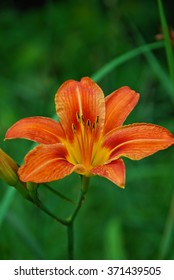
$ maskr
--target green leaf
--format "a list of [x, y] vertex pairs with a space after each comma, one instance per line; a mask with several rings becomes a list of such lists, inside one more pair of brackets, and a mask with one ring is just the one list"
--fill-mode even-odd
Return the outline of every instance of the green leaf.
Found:
[[112, 60], [101, 68], [94, 74], [93, 74], [91, 78], [97, 82], [101, 80], [102, 78], [108, 74], [115, 68], [133, 58], [135, 58], [135, 57], [150, 51], [151, 50], [162, 48], [164, 46], [163, 42], [153, 42], [155, 43], [147, 44], [143, 45], [128, 52], [124, 53], [124, 54], [119, 56]]
[[[149, 51], [144, 53], [144, 55], [146, 58], [152, 70], [156, 76], [160, 81], [166, 91], [173, 102], [174, 102], [174, 98], [173, 85], [170, 79], [170, 78], [161, 65], [159, 61], [155, 56], [152, 51], [153, 50], [149, 50]], [[135, 37], [136, 40], [139, 45], [146, 44], [145, 40], [144, 39], [141, 34], [136, 27], [137, 26], [133, 26], [134, 31], [136, 36]]]

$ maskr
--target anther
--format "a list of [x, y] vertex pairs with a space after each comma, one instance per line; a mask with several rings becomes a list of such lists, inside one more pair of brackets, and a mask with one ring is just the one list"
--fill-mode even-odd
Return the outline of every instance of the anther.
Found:
[[76, 117], [78, 122], [80, 122], [80, 113], [78, 112], [76, 112]]
[[90, 128], [91, 124], [90, 120], [88, 119], [86, 123], [87, 128]]
[[83, 115], [81, 116], [82, 124], [84, 125], [85, 124], [85, 120]]
[[96, 124], [100, 123], [99, 122], [99, 116], [97, 116], [96, 119]]
[[92, 125], [92, 129], [95, 130], [99, 122], [99, 116], [97, 116], [95, 121]]
[[95, 130], [96, 127], [96, 123], [93, 123], [92, 126], [92, 130]]
[[76, 133], [76, 127], [74, 123], [72, 123], [72, 127], [73, 133]]

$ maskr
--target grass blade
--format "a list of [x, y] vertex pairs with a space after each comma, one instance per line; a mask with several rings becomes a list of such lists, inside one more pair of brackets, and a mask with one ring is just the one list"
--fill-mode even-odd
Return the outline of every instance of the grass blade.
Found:
[[[144, 55], [146, 58], [152, 70], [155, 74], [156, 76], [164, 87], [164, 88], [168, 94], [174, 104], [174, 97], [173, 90], [173, 86], [170, 78], [166, 73], [162, 67], [158, 60], [155, 56], [151, 50], [148, 51], [150, 52], [145, 52]], [[141, 45], [146, 43], [144, 39], [140, 33], [137, 29], [136, 26], [133, 26], [133, 30], [134, 30], [136, 36], [135, 37], [137, 41], [138, 44]]]
[[97, 82], [100, 80], [109, 73], [115, 68], [133, 58], [140, 55], [150, 51], [151, 50], [158, 49], [164, 47], [164, 43], [162, 42], [153, 42], [155, 43], [147, 44], [143, 45], [119, 56], [120, 57], [117, 57], [105, 65], [99, 70], [94, 74], [93, 74], [91, 78], [95, 80]]

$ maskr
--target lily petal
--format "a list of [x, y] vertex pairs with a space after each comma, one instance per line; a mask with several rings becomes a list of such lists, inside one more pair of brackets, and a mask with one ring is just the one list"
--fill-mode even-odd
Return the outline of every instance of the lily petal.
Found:
[[25, 118], [20, 120], [13, 125], [13, 126], [9, 128], [6, 134], [5, 139], [23, 138], [44, 144], [54, 144], [60, 142], [60, 138], [65, 138], [63, 129], [59, 123], [49, 118], [43, 117], [28, 117], [30, 118]]
[[75, 166], [66, 160], [67, 151], [63, 144], [53, 144], [49, 145], [40, 145], [36, 147], [32, 150], [26, 155], [24, 165], [19, 168], [18, 173], [22, 181], [27, 182], [33, 182], [38, 183], [49, 182], [63, 178], [73, 172], [83, 172], [85, 170], [81, 164]]
[[104, 177], [108, 179], [114, 183], [118, 186], [122, 188], [124, 188], [125, 184], [125, 167], [124, 163], [122, 159], [117, 159], [119, 160], [112, 161], [112, 162], [101, 166], [97, 166], [93, 168], [90, 172], [93, 174], [98, 175]]
[[56, 109], [58, 115], [60, 119], [61, 124], [65, 131], [68, 136], [69, 140], [72, 140], [73, 136], [72, 130], [72, 126], [78, 131], [80, 128], [80, 123], [93, 125], [97, 123], [97, 131], [104, 127], [105, 113], [105, 103], [103, 91], [101, 89], [97, 84], [88, 77], [83, 77], [80, 82], [74, 81], [75, 80], [70, 80], [64, 83], [58, 90], [55, 97]]
[[148, 156], [160, 150], [165, 149], [174, 144], [174, 136], [166, 129], [160, 126], [155, 125], [151, 124], [139, 123], [141, 124], [135, 124], [120, 127], [116, 129], [107, 135], [104, 141], [104, 146], [110, 149], [111, 153], [109, 161], [117, 159], [122, 156], [127, 157], [134, 160], [138, 160]]
[[116, 127], [121, 126], [127, 117], [133, 109], [137, 103], [139, 99], [139, 94], [132, 90], [127, 86], [124, 86], [115, 91], [111, 94], [109, 95], [105, 98], [106, 104], [106, 116], [105, 127], [104, 132], [106, 133], [110, 131]]

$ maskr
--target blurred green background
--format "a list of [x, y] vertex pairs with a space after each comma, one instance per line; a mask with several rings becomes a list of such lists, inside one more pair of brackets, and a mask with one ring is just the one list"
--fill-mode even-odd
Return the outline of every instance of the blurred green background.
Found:
[[[38, 115], [50, 117], [55, 114], [54, 95], [61, 83], [68, 79], [79, 79], [84, 76], [91, 76], [103, 66], [113, 59], [144, 44], [154, 42], [155, 36], [160, 30], [160, 19], [156, 0], [140, 1], [136, 0], [128, 1], [115, 0], [61, 1], [12, 1], [1, 1], [0, 8], [0, 36], [1, 40], [0, 49], [0, 146], [19, 163], [22, 163], [25, 155], [31, 147], [31, 142], [25, 140], [3, 141], [6, 130], [16, 121], [21, 118]], [[91, 186], [83, 206], [75, 222], [75, 259], [174, 259], [174, 148], [173, 147], [140, 161], [125, 160], [127, 171], [126, 188], [122, 190], [103, 178], [95, 177], [91, 179]], [[140, 122], [147, 122], [154, 123], [164, 126], [174, 132], [174, 93], [171, 89], [164, 47], [145, 54], [137, 56], [115, 68], [101, 79], [97, 81], [102, 88], [106, 95], [123, 85], [127, 85], [140, 93], [142, 98], [125, 123]], [[9, 207], [5, 207], [0, 220], [0, 259], [67, 259], [67, 242], [66, 229], [48, 217], [28, 202], [23, 200], [16, 191]], [[80, 189], [80, 179], [76, 173], [51, 185], [68, 196], [76, 200]], [[42, 187], [40, 196], [56, 214], [62, 217], [66, 217], [74, 207], [55, 197]], [[174, 3], [165, 0], [164, 6], [168, 24], [172, 26]], [[0, 208], [3, 204], [9, 188], [0, 180]]]

